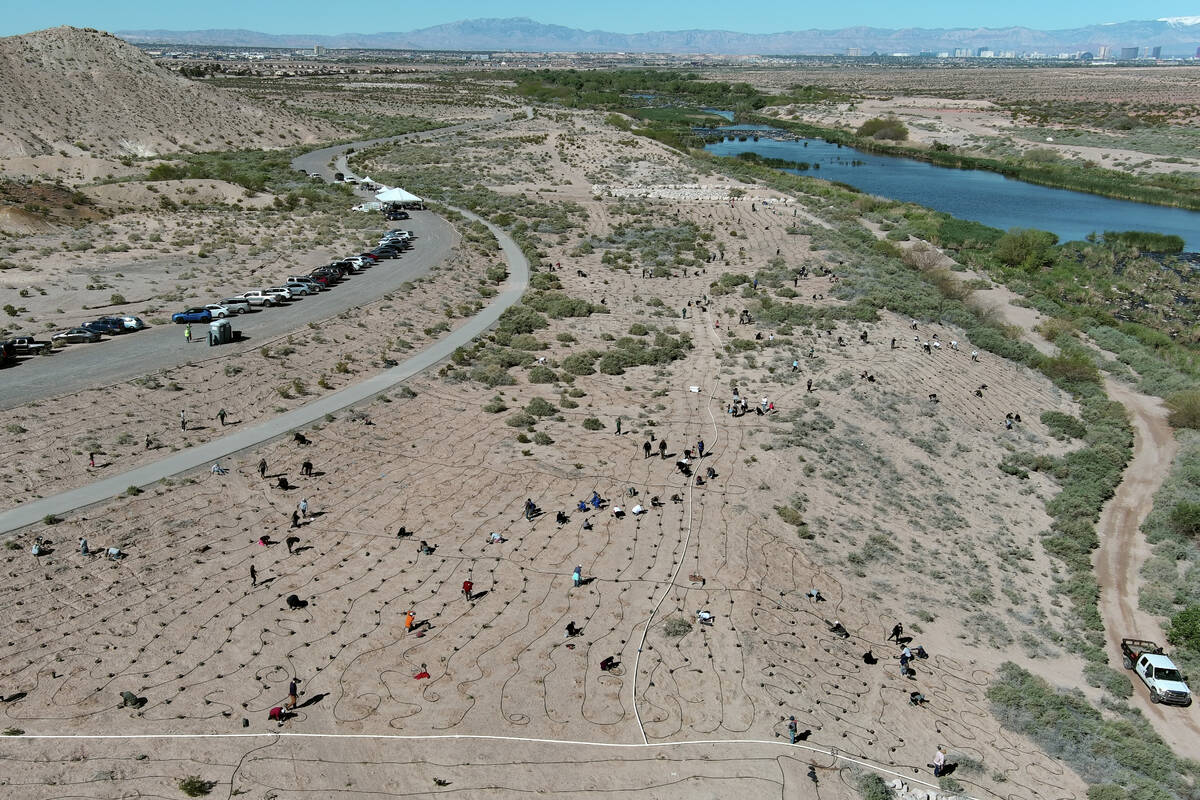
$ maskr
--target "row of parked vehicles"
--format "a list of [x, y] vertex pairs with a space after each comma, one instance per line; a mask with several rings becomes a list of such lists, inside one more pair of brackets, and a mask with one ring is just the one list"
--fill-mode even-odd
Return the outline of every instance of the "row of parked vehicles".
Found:
[[[172, 321], [179, 324], [208, 322], [250, 312], [255, 307], [265, 308], [277, 306], [298, 298], [329, 289], [351, 274], [355, 274], [385, 259], [394, 259], [411, 246], [414, 237], [412, 231], [396, 229], [385, 232], [374, 249], [313, 269], [308, 275], [291, 276], [279, 286], [247, 291], [204, 306], [190, 308], [172, 315]], [[146, 322], [135, 316], [105, 316], [55, 334], [47, 341], [39, 341], [33, 336], [20, 336], [0, 341], [0, 366], [16, 361], [19, 356], [37, 355], [68, 344], [98, 342], [104, 335], [113, 336], [146, 328]], [[407, 219], [407, 212], [400, 212]]]
[[202, 323], [246, 313], [256, 307], [269, 308], [331, 288], [348, 275], [358, 273], [382, 260], [396, 258], [411, 245], [413, 233], [406, 230], [392, 230], [385, 233], [375, 249], [313, 269], [308, 275], [290, 276], [279, 286], [251, 290], [202, 306], [189, 308], [172, 315], [172, 321], [177, 324]]
[[101, 317], [78, 326], [55, 334], [47, 341], [41, 341], [30, 335], [17, 336], [3, 343], [3, 361], [15, 360], [18, 356], [28, 356], [45, 354], [53, 348], [76, 343], [89, 343], [98, 341], [105, 335], [113, 336], [145, 329], [146, 323], [138, 317], [126, 315]]

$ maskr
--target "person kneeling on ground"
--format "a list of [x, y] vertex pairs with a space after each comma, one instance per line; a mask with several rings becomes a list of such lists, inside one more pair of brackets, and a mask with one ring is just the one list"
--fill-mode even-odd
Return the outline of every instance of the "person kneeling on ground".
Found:
[[829, 627], [830, 632], [842, 638], [849, 638], [849, 633], [839, 621], [835, 620]]
[[567, 623], [565, 637], [574, 637], [580, 635], [583, 629], [576, 627], [574, 620]]
[[434, 553], [435, 547], [428, 544], [427, 541], [422, 539], [419, 545], [419, 553], [423, 555], [431, 555]]
[[563, 525], [569, 522], [569, 518], [563, 511], [558, 511], [556, 515], [556, 523], [559, 525]]
[[600, 664], [600, 669], [603, 671], [610, 671], [620, 664], [619, 663], [614, 656], [609, 656], [602, 660]]
[[920, 706], [928, 701], [923, 694], [918, 691], [914, 691], [910, 693], [910, 705]]
[[696, 614], [698, 622], [703, 625], [712, 626], [714, 618], [712, 614], [706, 610], [698, 610]]

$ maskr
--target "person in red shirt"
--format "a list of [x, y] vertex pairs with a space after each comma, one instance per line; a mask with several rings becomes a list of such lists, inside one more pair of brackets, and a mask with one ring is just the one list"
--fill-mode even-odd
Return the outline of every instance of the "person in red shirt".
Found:
[[467, 600], [472, 600], [473, 582], [469, 580], [465, 580], [462, 585], [462, 593]]

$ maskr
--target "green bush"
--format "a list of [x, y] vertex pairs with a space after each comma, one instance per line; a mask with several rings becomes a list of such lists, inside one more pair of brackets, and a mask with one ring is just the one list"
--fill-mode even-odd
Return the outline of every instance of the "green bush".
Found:
[[1019, 229], [1013, 228], [1002, 236], [993, 246], [992, 253], [1002, 264], [1012, 267], [1020, 267], [1027, 270], [1034, 270], [1050, 264], [1053, 255], [1052, 248], [1058, 243], [1058, 237], [1051, 232], [1033, 229]]
[[586, 430], [597, 431], [605, 428], [605, 426], [598, 418], [592, 417], [588, 417], [583, 420], [582, 425]]
[[508, 407], [501, 396], [497, 395], [482, 406], [483, 411], [494, 414], [503, 412], [508, 409]]
[[551, 369], [543, 365], [536, 365], [529, 371], [528, 378], [531, 383], [538, 384], [547, 384], [556, 382], [558, 378], [557, 374]]
[[546, 433], [539, 431], [533, 435], [533, 442], [538, 445], [547, 446], [553, 444], [554, 440]]
[[470, 379], [489, 387], [515, 384], [515, 380], [502, 365], [495, 364], [487, 364], [474, 367], [470, 373]]
[[1169, 515], [1169, 523], [1174, 531], [1182, 536], [1190, 538], [1200, 538], [1200, 503], [1181, 501], [1172, 508]]
[[647, 326], [639, 322], [632, 324], [629, 330], [629, 334], [636, 336], [645, 336], [649, 334], [649, 330]]
[[855, 783], [859, 794], [862, 800], [892, 800], [893, 794], [891, 790], [880, 776], [872, 772], [864, 772], [859, 774]]
[[879, 140], [905, 141], [909, 133], [907, 128], [902, 121], [894, 117], [877, 117], [868, 120], [859, 127], [856, 132], [859, 136], [868, 137]]
[[1087, 429], [1081, 421], [1066, 413], [1055, 411], [1047, 411], [1041, 414], [1041, 420], [1048, 428], [1052, 436], [1061, 440], [1076, 439], [1081, 439], [1087, 434]]
[[570, 374], [579, 376], [594, 374], [596, 371], [594, 367], [596, 360], [600, 357], [600, 353], [590, 349], [589, 351], [568, 355], [562, 363], [563, 370]]
[[508, 272], [506, 268], [502, 265], [497, 265], [487, 268], [485, 275], [486, 279], [492, 283], [499, 284], [507, 278]]
[[1167, 634], [1168, 642], [1177, 647], [1188, 649], [1200, 654], [1200, 605], [1193, 605], [1176, 614], [1171, 619]]
[[540, 417], [552, 416], [557, 413], [557, 409], [553, 404], [541, 397], [535, 397], [526, 405], [525, 410], [529, 414]]
[[190, 797], [196, 797], [208, 795], [215, 786], [215, 782], [205, 780], [196, 775], [192, 775], [184, 778], [179, 782], [178, 787], [184, 794]]
[[1168, 421], [1173, 427], [1182, 428], [1200, 429], [1200, 390], [1190, 390], [1174, 393], [1165, 400], [1169, 412]]
[[987, 693], [995, 716], [1005, 727], [1031, 737], [1046, 753], [1067, 762], [1086, 782], [1132, 784], [1142, 787], [1145, 797], [1183, 799], [1191, 796], [1191, 787], [1200, 777], [1200, 765], [1177, 757], [1140, 713], [1126, 707], [1117, 715], [1107, 718], [1089, 704], [1079, 690], [1055, 690], [1046, 681], [1007, 661], [997, 671]]
[[685, 635], [691, 631], [693, 627], [690, 620], [681, 616], [675, 616], [667, 619], [664, 623], [664, 632], [667, 636], [677, 638]]
[[524, 305], [516, 305], [504, 310], [499, 319], [497, 329], [510, 334], [530, 333], [549, 326], [548, 320], [536, 311]]
[[513, 427], [527, 427], [536, 424], [537, 420], [535, 417], [525, 411], [519, 411], [505, 418], [506, 425]]

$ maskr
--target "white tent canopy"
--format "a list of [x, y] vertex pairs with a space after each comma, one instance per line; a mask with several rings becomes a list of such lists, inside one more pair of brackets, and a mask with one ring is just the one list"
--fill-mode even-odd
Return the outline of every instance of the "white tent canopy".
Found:
[[384, 190], [375, 195], [376, 199], [384, 203], [419, 203], [423, 202], [421, 198], [407, 191], [397, 187]]

